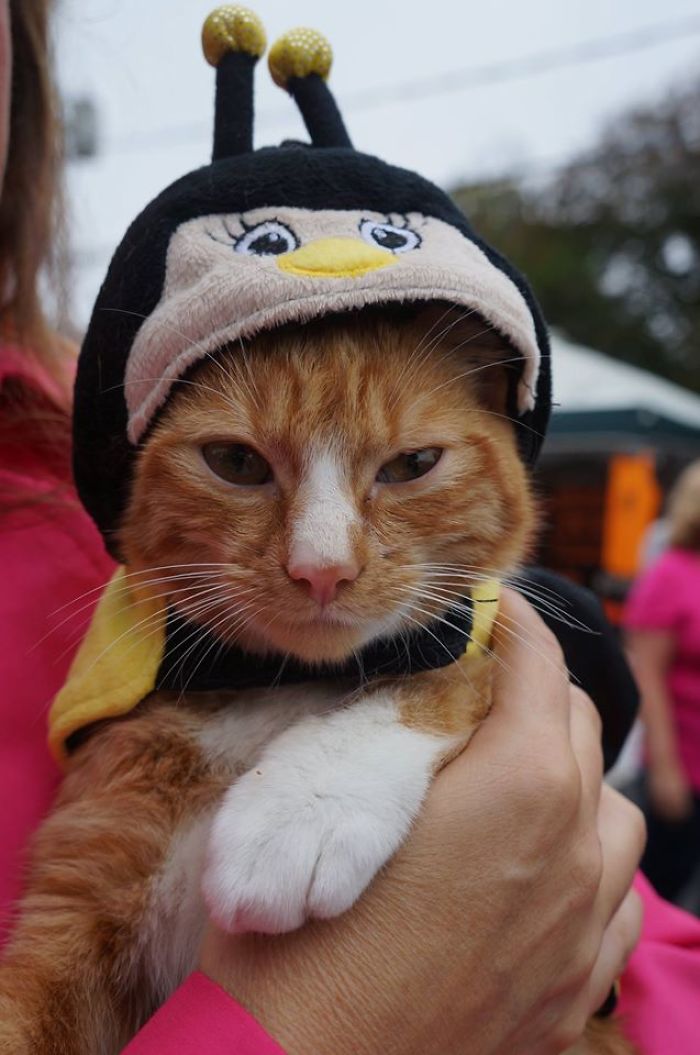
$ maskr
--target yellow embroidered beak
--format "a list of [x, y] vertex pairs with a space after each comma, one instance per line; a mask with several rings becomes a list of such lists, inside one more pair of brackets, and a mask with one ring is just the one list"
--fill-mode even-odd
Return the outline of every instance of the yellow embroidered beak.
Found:
[[279, 256], [277, 262], [279, 268], [288, 273], [323, 278], [336, 278], [357, 277], [367, 273], [390, 265], [395, 262], [395, 256], [390, 251], [369, 245], [358, 238], [344, 237], [332, 237], [314, 241], [291, 252]]

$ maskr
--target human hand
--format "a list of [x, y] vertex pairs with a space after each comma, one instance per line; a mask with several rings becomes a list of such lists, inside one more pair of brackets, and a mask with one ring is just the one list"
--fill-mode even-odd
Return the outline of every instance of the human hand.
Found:
[[692, 790], [679, 761], [673, 758], [655, 762], [649, 767], [648, 780], [649, 794], [654, 813], [661, 818], [670, 822], [680, 822], [691, 815], [693, 807]]
[[601, 723], [591, 703], [568, 683], [558, 643], [523, 599], [506, 593], [500, 614], [499, 659], [492, 712], [465, 752], [438, 775], [409, 839], [352, 910], [340, 917], [280, 937], [228, 936], [210, 928], [201, 953], [201, 968], [247, 1006], [290, 1055], [332, 1052], [337, 1055], [463, 1055], [465, 1044], [473, 1055], [528, 1055], [560, 1052], [578, 1040], [588, 1016], [600, 1006], [637, 940], [640, 922], [639, 901], [628, 891], [644, 844], [640, 811], [602, 783]]

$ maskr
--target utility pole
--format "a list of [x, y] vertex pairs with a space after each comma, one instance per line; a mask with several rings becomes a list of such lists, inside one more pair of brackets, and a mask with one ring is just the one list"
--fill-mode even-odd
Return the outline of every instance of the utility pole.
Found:
[[64, 103], [64, 131], [65, 155], [68, 160], [82, 159], [95, 157], [98, 152], [99, 145], [98, 122], [97, 111], [93, 100], [86, 96], [67, 98]]

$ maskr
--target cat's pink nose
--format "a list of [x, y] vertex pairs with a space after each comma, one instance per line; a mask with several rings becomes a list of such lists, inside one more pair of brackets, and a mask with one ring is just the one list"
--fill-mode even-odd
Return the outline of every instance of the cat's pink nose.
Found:
[[308, 589], [309, 596], [321, 606], [326, 606], [334, 600], [340, 583], [354, 581], [358, 576], [360, 570], [357, 564], [353, 562], [340, 563], [328, 566], [322, 566], [304, 562], [296, 563], [292, 561], [287, 567], [287, 571], [291, 579], [304, 583]]

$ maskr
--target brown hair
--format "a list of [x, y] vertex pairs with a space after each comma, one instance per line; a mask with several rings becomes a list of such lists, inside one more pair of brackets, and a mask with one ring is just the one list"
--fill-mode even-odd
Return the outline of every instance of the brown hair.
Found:
[[0, 203], [0, 289], [4, 294], [0, 315], [0, 331], [3, 337], [17, 341], [62, 383], [61, 361], [65, 359], [67, 345], [47, 325], [39, 300], [38, 277], [40, 270], [47, 265], [56, 277], [57, 251], [61, 241], [61, 138], [58, 103], [51, 74], [49, 34], [49, 17], [53, 0], [10, 0], [13, 61], [8, 160]]
[[0, 442], [13, 462], [12, 444], [19, 449], [29, 446], [58, 485], [38, 499], [32, 492], [14, 491], [0, 495], [2, 511], [65, 495], [70, 476], [70, 399], [67, 364], [72, 346], [48, 325], [39, 299], [39, 273], [47, 268], [54, 288], [58, 288], [58, 259], [62, 238], [62, 197], [60, 184], [62, 141], [58, 102], [52, 78], [49, 23], [53, 0], [10, 0], [12, 51], [12, 78], [8, 157], [0, 201], [0, 290], [4, 294], [0, 309], [0, 338], [20, 345], [23, 354], [47, 370], [66, 397], [57, 401], [21, 379], [6, 379], [0, 391]]
[[670, 542], [672, 546], [691, 550], [700, 551], [700, 461], [695, 461], [686, 468], [676, 482], [670, 495], [668, 513], [670, 524]]

